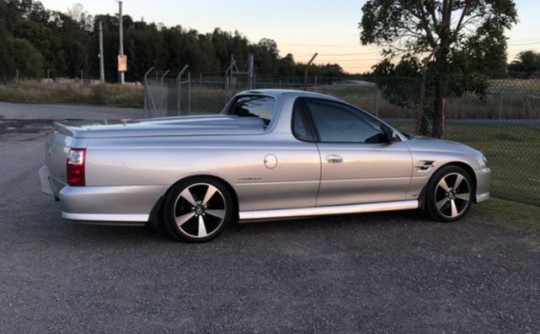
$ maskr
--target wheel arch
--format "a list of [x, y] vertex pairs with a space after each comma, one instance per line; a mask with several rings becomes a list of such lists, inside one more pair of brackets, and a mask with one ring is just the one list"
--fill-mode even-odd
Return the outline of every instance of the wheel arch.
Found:
[[234, 209], [235, 215], [238, 215], [239, 209], [238, 196], [235, 190], [229, 182], [222, 178], [218, 177], [214, 175], [206, 174], [197, 174], [195, 175], [191, 175], [178, 180], [169, 186], [165, 192], [158, 200], [155, 204], [150, 214], [150, 225], [154, 227], [158, 225], [161, 216], [164, 203], [164, 199], [174, 186], [181, 182], [187, 181], [191, 179], [202, 178], [206, 178], [215, 180], [223, 184], [227, 189], [232, 198]]
[[475, 197], [476, 192], [477, 182], [476, 175], [473, 168], [465, 162], [457, 161], [453, 161], [447, 163], [440, 166], [433, 172], [431, 176], [422, 189], [419, 198], [419, 205], [420, 209], [423, 209], [425, 205], [425, 193], [428, 185], [431, 180], [434, 176], [438, 170], [447, 166], [453, 166], [460, 167], [468, 173], [471, 178], [472, 184], [472, 197], [473, 203], [476, 203], [476, 195]]

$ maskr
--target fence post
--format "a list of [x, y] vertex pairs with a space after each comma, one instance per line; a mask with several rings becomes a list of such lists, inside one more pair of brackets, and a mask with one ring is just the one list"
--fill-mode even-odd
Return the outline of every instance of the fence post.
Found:
[[160, 117], [168, 116], [168, 96], [169, 94], [168, 87], [163, 88], [164, 84], [164, 80], [166, 76], [170, 71], [171, 70], [166, 70], [160, 78], [159, 87], [159, 93], [160, 97], [159, 102], [159, 107], [161, 115]]
[[254, 85], [254, 56], [251, 52], [248, 56], [248, 89], [252, 90], [255, 86]]
[[166, 76], [170, 71], [171, 70], [167, 70], [161, 77], [160, 80], [160, 85], [163, 85], [164, 79]]
[[176, 80], [176, 89], [177, 111], [177, 116], [180, 116], [181, 110], [181, 78], [180, 78], [182, 71], [181, 71], [177, 77]]
[[191, 74], [188, 70], [188, 115], [191, 115]]
[[187, 69], [189, 66], [189, 64], [186, 64], [180, 71], [176, 78], [177, 92], [177, 116], [180, 116], [181, 114], [181, 84], [182, 86], [181, 78], [183, 74]]
[[499, 129], [500, 130], [502, 119], [503, 100], [503, 95], [501, 91], [499, 98], [498, 118], [498, 123], [497, 125]]
[[378, 118], [379, 114], [379, 110], [380, 98], [380, 90], [378, 89], [376, 90], [375, 101], [375, 114]]
[[[144, 85], [144, 116], [152, 117], [152, 115], [150, 111], [150, 106], [148, 105], [147, 98], [148, 97], [152, 103], [154, 110], [156, 109], [155, 101], [154, 101], [152, 93], [150, 90], [150, 86], [147, 79], [148, 79], [148, 75], [154, 70], [154, 66], [153, 66], [146, 72], [143, 79]], [[148, 115], [146, 114], [147, 112], [148, 110]]]

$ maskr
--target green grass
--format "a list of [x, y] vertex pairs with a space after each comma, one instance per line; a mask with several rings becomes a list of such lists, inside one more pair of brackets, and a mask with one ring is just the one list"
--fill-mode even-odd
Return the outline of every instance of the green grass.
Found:
[[538, 232], [540, 229], [540, 207], [494, 198], [473, 207], [470, 213], [471, 217], [476, 218], [480, 218], [485, 221], [506, 226], [513, 226], [520, 229], [531, 230]]
[[[484, 152], [493, 171], [491, 184], [493, 195], [502, 198], [518, 200], [535, 205], [540, 205], [540, 170], [537, 165], [540, 160], [540, 127], [514, 126], [506, 126], [501, 128], [475, 125], [474, 128], [461, 125], [461, 126], [450, 126], [446, 138], [458, 140]], [[469, 132], [462, 139], [459, 134], [452, 133], [453, 127]]]

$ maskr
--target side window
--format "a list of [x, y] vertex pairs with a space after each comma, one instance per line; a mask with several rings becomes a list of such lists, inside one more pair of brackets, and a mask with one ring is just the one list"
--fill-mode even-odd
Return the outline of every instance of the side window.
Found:
[[292, 122], [292, 130], [293, 134], [297, 139], [305, 141], [314, 141], [314, 137], [310, 127], [309, 127], [307, 122], [306, 117], [305, 105], [302, 99], [296, 99], [293, 109]]
[[264, 121], [267, 126], [273, 118], [274, 110], [274, 99], [270, 97], [257, 95], [247, 95], [238, 97], [229, 110], [229, 114], [235, 115], [241, 117], [257, 117]]
[[360, 111], [356, 109], [346, 105], [330, 101], [312, 99], [305, 102], [317, 130], [320, 141], [330, 143], [334, 142], [363, 143], [379, 143], [384, 141], [384, 136], [380, 128], [380, 124], [373, 119], [369, 118]]

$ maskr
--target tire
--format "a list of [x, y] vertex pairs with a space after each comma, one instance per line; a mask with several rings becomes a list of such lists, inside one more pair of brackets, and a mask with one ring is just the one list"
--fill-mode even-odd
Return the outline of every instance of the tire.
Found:
[[172, 187], [165, 197], [163, 213], [163, 219], [165, 226], [172, 237], [181, 241], [194, 242], [204, 242], [216, 238], [232, 220], [234, 208], [232, 199], [230, 193], [225, 185], [221, 181], [206, 177], [198, 177], [185, 180], [178, 183]]
[[434, 174], [428, 183], [425, 194], [424, 205], [424, 214], [429, 218], [437, 221], [446, 222], [450, 222], [455, 221], [461, 218], [467, 213], [471, 206], [474, 188], [471, 176], [462, 167], [452, 166], [444, 166]]

